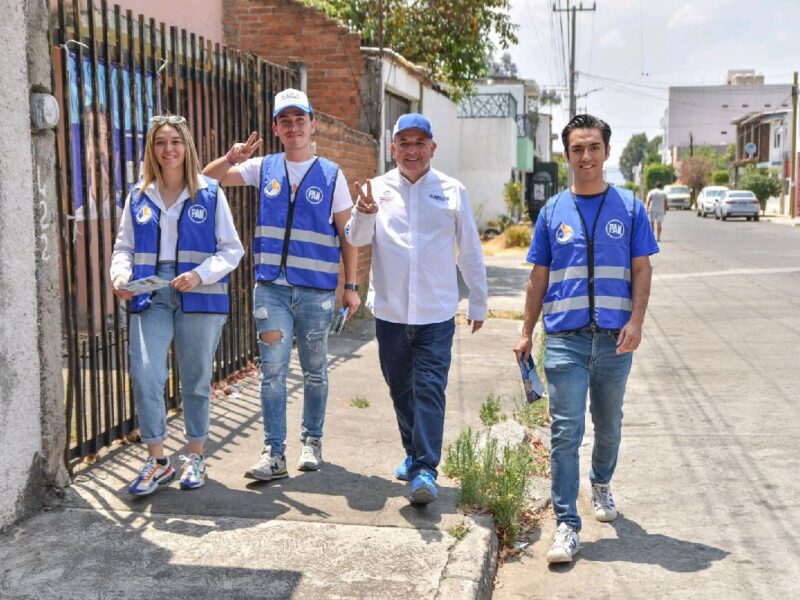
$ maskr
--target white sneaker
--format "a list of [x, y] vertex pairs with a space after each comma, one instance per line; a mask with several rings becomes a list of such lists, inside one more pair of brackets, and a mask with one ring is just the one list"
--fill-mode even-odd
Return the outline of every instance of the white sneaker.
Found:
[[598, 484], [596, 483], [592, 485], [592, 504], [596, 520], [602, 522], [610, 522], [617, 518], [618, 512], [613, 499], [610, 488], [610, 484]]
[[322, 463], [321, 444], [320, 438], [308, 436], [305, 441], [299, 459], [297, 468], [302, 471], [314, 471], [319, 469]]
[[256, 479], [264, 481], [286, 477], [288, 476], [288, 472], [286, 468], [286, 462], [285, 455], [275, 455], [271, 454], [270, 448], [265, 446], [255, 464], [245, 472], [245, 478]]
[[554, 541], [547, 553], [547, 559], [548, 563], [558, 563], [571, 562], [574, 555], [579, 551], [579, 532], [567, 523], [561, 523], [558, 527], [554, 535]]

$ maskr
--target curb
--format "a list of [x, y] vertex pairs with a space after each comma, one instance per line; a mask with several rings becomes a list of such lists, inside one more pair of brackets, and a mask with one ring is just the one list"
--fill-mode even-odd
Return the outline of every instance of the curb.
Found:
[[494, 581], [496, 573], [499, 547], [493, 517], [486, 515], [466, 515], [466, 519], [469, 525], [469, 533], [453, 546], [443, 572], [436, 598], [438, 600], [463, 599], [486, 600], [492, 598]]

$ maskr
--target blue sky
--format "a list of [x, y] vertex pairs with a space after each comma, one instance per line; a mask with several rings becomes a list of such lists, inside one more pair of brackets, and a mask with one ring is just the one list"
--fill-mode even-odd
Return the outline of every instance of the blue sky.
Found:
[[[644, 131], [651, 137], [660, 133], [659, 122], [666, 107], [667, 89], [670, 85], [721, 85], [728, 69], [753, 69], [765, 75], [766, 83], [791, 83], [792, 72], [800, 69], [800, 0], [753, 0], [749, 2], [712, 0], [597, 0], [597, 12], [578, 13], [577, 46], [578, 94], [601, 88], [578, 100], [578, 111], [586, 110], [607, 120], [612, 128], [612, 154], [608, 165], [616, 165], [619, 155], [632, 134]], [[542, 86], [565, 85], [568, 53], [562, 59], [558, 16], [552, 13], [553, 3], [566, 7], [566, 0], [511, 0], [513, 21], [521, 26], [518, 31], [519, 43], [510, 52], [522, 78], [533, 78]], [[551, 108], [554, 118], [554, 132], [560, 132], [567, 119], [568, 101]], [[562, 27], [566, 37], [566, 12], [562, 14]], [[553, 151], [561, 151], [560, 140], [553, 143]], [[593, 2], [584, 0], [584, 7], [591, 7]]]

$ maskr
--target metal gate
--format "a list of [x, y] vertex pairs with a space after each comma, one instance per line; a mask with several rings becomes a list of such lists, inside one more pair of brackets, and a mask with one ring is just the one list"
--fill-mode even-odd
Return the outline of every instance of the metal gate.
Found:
[[[271, 133], [271, 107], [273, 95], [282, 88], [299, 86], [299, 73], [195, 35], [120, 8], [76, 0], [69, 5], [59, 0], [51, 22], [55, 87], [62, 111], [57, 135], [59, 215], [59, 246], [62, 294], [65, 397], [68, 433], [67, 463], [94, 453], [135, 429], [127, 350], [127, 314], [109, 288], [108, 269], [119, 216], [130, 188], [141, 177], [144, 136], [150, 116], [168, 113], [185, 115], [193, 134], [202, 165], [223, 153], [236, 141], [243, 141], [252, 130], [264, 137], [266, 153], [280, 150], [279, 142]], [[247, 253], [230, 280], [231, 314], [223, 331], [214, 366], [215, 379], [219, 380], [248, 365], [258, 354], [257, 340], [251, 317], [252, 263], [251, 245], [258, 198], [254, 188], [236, 188], [228, 193], [234, 220]], [[165, 395], [168, 409], [180, 405], [176, 362], [171, 352], [169, 378]]]

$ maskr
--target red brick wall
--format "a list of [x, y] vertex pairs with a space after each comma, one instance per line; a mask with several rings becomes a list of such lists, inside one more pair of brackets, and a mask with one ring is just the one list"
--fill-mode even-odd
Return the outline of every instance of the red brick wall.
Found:
[[[336, 162], [341, 168], [351, 188], [355, 181], [363, 182], [377, 174], [377, 141], [369, 135], [351, 128], [325, 114], [316, 113], [317, 132], [315, 136], [317, 154]], [[371, 246], [359, 248], [357, 280], [365, 291], [371, 263]], [[337, 298], [341, 293], [344, 273], [340, 271], [340, 285], [337, 291]]]
[[308, 74], [307, 90], [312, 106], [317, 110], [342, 120], [351, 127], [358, 128], [361, 112], [360, 80], [364, 67], [364, 62], [360, 49], [360, 35], [352, 33], [316, 9], [303, 4], [298, 0], [223, 0], [223, 20], [224, 40], [227, 45], [255, 53], [269, 61], [282, 65], [294, 60], [306, 62]]

